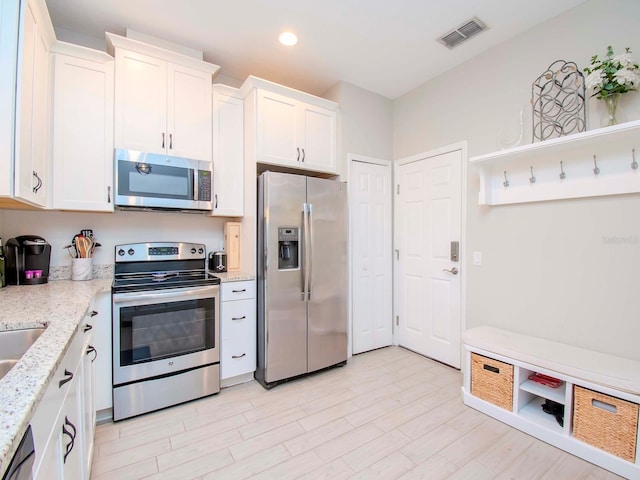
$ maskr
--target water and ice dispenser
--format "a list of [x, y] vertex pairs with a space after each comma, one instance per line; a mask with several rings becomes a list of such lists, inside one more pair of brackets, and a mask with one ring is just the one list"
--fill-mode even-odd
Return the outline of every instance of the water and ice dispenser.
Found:
[[299, 269], [299, 228], [295, 227], [278, 227], [278, 270], [284, 270]]

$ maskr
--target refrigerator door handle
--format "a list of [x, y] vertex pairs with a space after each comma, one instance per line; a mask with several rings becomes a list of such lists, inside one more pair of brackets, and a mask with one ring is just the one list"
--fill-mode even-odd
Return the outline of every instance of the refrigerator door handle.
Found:
[[307, 269], [307, 301], [311, 301], [312, 289], [312, 274], [313, 264], [312, 260], [313, 256], [313, 228], [312, 226], [313, 220], [312, 216], [313, 212], [313, 205], [309, 203], [307, 206], [307, 222], [308, 244], [309, 249], [307, 257], [308, 261]]
[[301, 248], [302, 249], [300, 257], [301, 261], [301, 266], [300, 270], [301, 274], [301, 300], [306, 302], [307, 296], [307, 261], [306, 263], [307, 252], [307, 204], [303, 202], [302, 209], [302, 215]]

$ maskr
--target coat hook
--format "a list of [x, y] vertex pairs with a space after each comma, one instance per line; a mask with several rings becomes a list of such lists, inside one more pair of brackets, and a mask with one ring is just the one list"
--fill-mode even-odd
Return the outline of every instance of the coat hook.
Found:
[[504, 179], [503, 186], [505, 187], [509, 187], [510, 183], [507, 177], [507, 172], [505, 169], [504, 174], [505, 181]]
[[533, 168], [531, 165], [530, 169], [531, 173], [531, 177], [529, 179], [530, 183], [532, 184], [536, 182], [536, 177], [535, 177], [533, 172]]
[[632, 159], [631, 168], [635, 170], [639, 169], [638, 168], [638, 163], [635, 159], [635, 149], [632, 149]]
[[563, 165], [563, 161], [560, 161], [561, 174], [560, 172], [559, 177], [562, 181], [563, 180], [566, 178], [566, 173], [564, 172]]
[[595, 153], [593, 156], [594, 165], [593, 172], [596, 175], [600, 174], [600, 170], [597, 164], [596, 157]]

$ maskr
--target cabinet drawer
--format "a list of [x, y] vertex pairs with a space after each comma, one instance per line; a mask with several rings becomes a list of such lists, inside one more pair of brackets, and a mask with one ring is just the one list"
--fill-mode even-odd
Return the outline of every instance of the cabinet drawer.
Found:
[[249, 336], [255, 336], [256, 332], [256, 322], [255, 299], [242, 300], [231, 302], [223, 302], [221, 306], [221, 339], [236, 338], [245, 338]]
[[574, 386], [573, 437], [631, 462], [635, 462], [636, 450], [636, 442], [638, 430], [638, 423], [639, 405], [634, 403], [577, 386]]
[[221, 342], [221, 379], [225, 379], [255, 371], [256, 363], [256, 356], [255, 335], [251, 338], [232, 338]]
[[221, 284], [221, 301], [223, 302], [253, 298], [256, 296], [256, 286], [255, 281], [251, 280], [252, 281], [225, 282]]
[[513, 365], [512, 365], [472, 353], [471, 356], [471, 391], [472, 395], [509, 411], [513, 410]]

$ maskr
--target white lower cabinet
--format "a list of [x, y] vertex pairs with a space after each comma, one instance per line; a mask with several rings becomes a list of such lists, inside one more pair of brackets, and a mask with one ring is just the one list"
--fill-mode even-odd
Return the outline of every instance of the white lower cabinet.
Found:
[[95, 314], [90, 321], [93, 327], [94, 337], [93, 345], [97, 351], [97, 357], [93, 363], [95, 374], [95, 411], [98, 412], [98, 420], [102, 420], [106, 418], [111, 418], [111, 411], [113, 402], [112, 397], [112, 347], [111, 343], [112, 335], [111, 296], [110, 292], [103, 292], [95, 296], [92, 310]]
[[221, 386], [227, 386], [249, 380], [256, 368], [256, 290], [255, 281], [224, 282], [221, 286], [221, 339], [220, 343], [221, 349]]
[[93, 402], [93, 372], [92, 364], [93, 352], [90, 348], [92, 339], [92, 331], [83, 323], [80, 327], [34, 414], [31, 421], [36, 454], [36, 459], [33, 469], [35, 479], [53, 480], [57, 479], [88, 480], [93, 448], [94, 417]]

